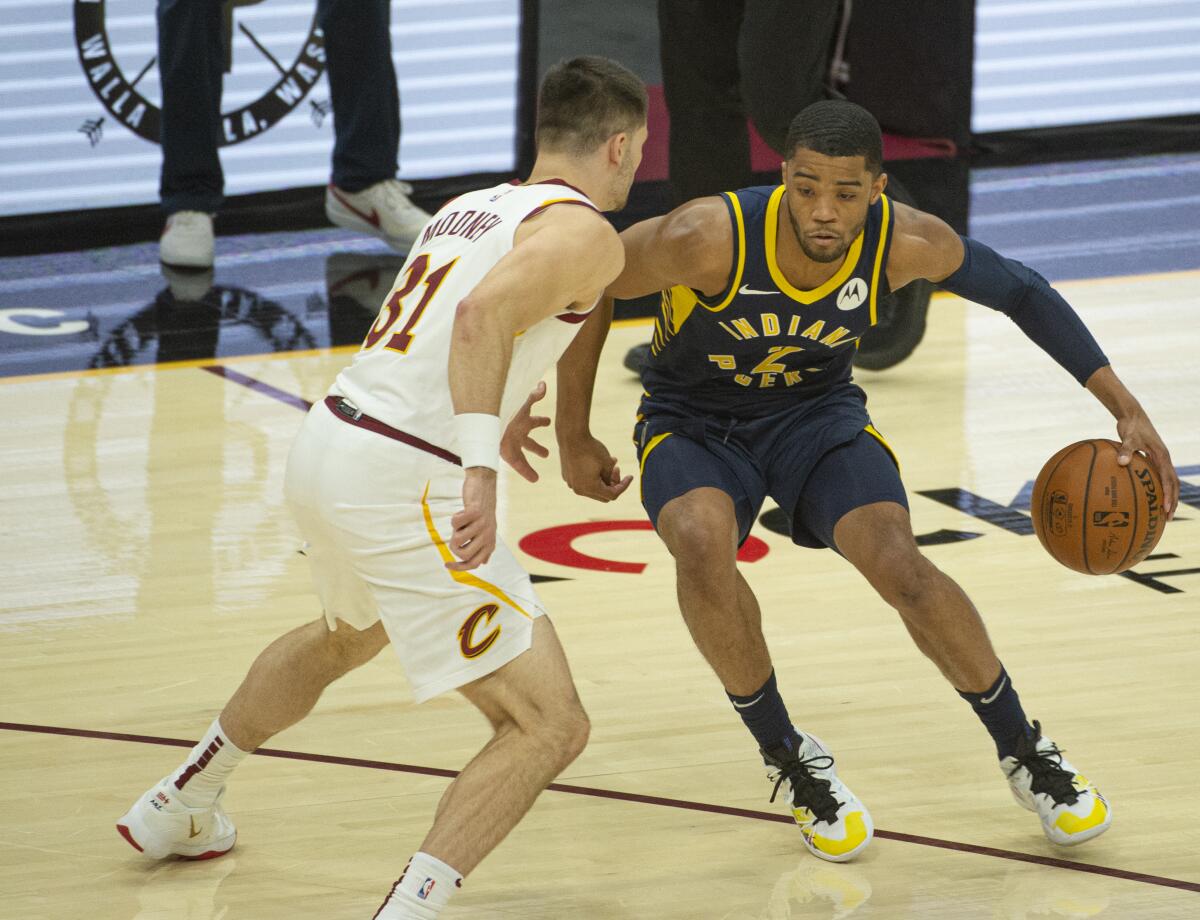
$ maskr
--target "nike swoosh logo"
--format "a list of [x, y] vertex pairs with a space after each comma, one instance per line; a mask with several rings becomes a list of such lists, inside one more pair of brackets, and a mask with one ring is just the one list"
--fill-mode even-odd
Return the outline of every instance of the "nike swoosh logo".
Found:
[[200, 832], [196, 827], [194, 819], [194, 816], [189, 816], [190, 826], [189, 835], [189, 839], [198, 836]]
[[990, 697], [985, 697], [981, 698], [981, 703], [985, 705], [989, 704], [995, 701], [1005, 688], [1007, 681], [1007, 674], [997, 689]]
[[373, 208], [370, 214], [360, 210], [346, 200], [336, 187], [331, 185], [330, 188], [333, 195], [342, 205], [355, 214], [375, 227], [380, 228], [381, 224], [377, 210]]
[[765, 695], [765, 692], [749, 702], [743, 703], [733, 702], [734, 707], [738, 709], [745, 709], [750, 707], [762, 700]]
[[744, 284], [739, 289], [737, 293], [747, 295], [776, 295], [780, 293], [777, 291], [769, 291], [752, 289]]

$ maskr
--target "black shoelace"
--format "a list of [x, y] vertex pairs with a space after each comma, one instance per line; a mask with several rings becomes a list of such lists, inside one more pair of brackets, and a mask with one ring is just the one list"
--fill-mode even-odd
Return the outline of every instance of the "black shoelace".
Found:
[[793, 804], [807, 808], [816, 816], [817, 820], [832, 824], [837, 821], [837, 812], [840, 804], [831, 792], [829, 781], [814, 776], [810, 771], [814, 769], [829, 769], [834, 763], [832, 756], [820, 755], [804, 760], [797, 758], [785, 761], [768, 755], [779, 772], [770, 800], [774, 802], [780, 788], [785, 781], [790, 781], [793, 789]]
[[1032, 776], [1031, 791], [1035, 794], [1046, 794], [1057, 804], [1075, 805], [1080, 795], [1074, 784], [1074, 774], [1062, 766], [1062, 752], [1056, 745], [1046, 750], [1037, 750], [1037, 743], [1041, 737], [1040, 723], [1036, 720], [1032, 723], [1034, 730], [1034, 737], [1022, 744], [1016, 754], [1018, 765], [1012, 772], [1022, 767], [1028, 770]]

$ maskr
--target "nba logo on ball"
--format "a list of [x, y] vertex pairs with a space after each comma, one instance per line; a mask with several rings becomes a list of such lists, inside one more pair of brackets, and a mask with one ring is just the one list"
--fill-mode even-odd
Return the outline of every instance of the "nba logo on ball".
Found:
[[418, 897], [423, 900], [428, 898], [432, 891], [435, 885], [435, 880], [427, 877], [418, 892]]
[[1091, 439], [1067, 445], [1045, 463], [1034, 484], [1030, 505], [1033, 528], [1046, 551], [1062, 565], [1084, 574], [1099, 575], [1124, 572], [1148, 557], [1163, 533], [1164, 522], [1159, 501], [1161, 485], [1149, 459], [1134, 451], [1125, 464], [1119, 463], [1121, 444], [1107, 439]]

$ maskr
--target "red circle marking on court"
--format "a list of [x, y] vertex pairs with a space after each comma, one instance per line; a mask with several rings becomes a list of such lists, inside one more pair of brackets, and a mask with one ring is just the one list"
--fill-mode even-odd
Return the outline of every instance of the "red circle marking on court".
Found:
[[[542, 561], [586, 570], [638, 574], [645, 570], [646, 564], [604, 559], [586, 554], [574, 548], [573, 541], [587, 535], [621, 530], [634, 531], [654, 530], [650, 520], [617, 520], [586, 522], [556, 526], [537, 531], [522, 538], [518, 544], [521, 550]], [[737, 558], [741, 562], [751, 563], [762, 559], [769, 551], [768, 544], [751, 535], [739, 550]]]

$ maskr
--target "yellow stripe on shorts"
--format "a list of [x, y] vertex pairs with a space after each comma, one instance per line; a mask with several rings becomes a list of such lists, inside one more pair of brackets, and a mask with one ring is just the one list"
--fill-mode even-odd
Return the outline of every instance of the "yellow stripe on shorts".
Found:
[[[482, 579], [470, 572], [447, 569], [447, 573], [457, 582], [486, 592], [528, 618], [533, 619], [521, 606], [516, 603], [500, 588]], [[421, 502], [427, 530], [432, 541], [444, 562], [449, 563], [456, 561], [456, 558], [436, 529], [427, 500], [430, 483], [427, 483]]]

